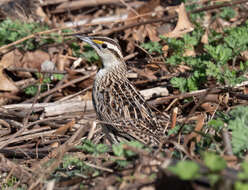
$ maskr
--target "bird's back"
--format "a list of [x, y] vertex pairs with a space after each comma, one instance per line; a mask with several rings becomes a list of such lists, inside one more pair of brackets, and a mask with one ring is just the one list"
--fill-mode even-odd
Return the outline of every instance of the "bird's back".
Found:
[[159, 139], [163, 134], [163, 129], [157, 120], [155, 115], [141, 94], [137, 90], [130, 82], [126, 77], [126, 73], [125, 70], [121, 71], [117, 71], [113, 69], [112, 71], [107, 71], [104, 74], [100, 73], [97, 74], [96, 79], [94, 83], [93, 94], [93, 100], [94, 104], [99, 120], [109, 123], [107, 127], [115, 131], [119, 134], [123, 136], [129, 136], [143, 143], [148, 144], [159, 144]]

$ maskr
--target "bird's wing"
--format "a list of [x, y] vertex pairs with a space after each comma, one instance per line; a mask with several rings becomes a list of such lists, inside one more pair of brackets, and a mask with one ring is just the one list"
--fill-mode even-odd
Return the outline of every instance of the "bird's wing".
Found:
[[136, 125], [132, 125], [133, 131], [135, 127], [136, 128], [142, 133], [142, 131], [148, 131], [152, 134], [162, 134], [163, 130], [160, 124], [159, 124], [155, 115], [143, 97], [135, 87], [127, 80], [123, 79], [119, 79], [117, 83], [113, 83], [113, 85], [106, 88], [102, 92], [101, 99], [102, 103], [101, 112], [100, 119], [104, 121], [110, 121], [108, 122], [117, 121], [135, 121]]

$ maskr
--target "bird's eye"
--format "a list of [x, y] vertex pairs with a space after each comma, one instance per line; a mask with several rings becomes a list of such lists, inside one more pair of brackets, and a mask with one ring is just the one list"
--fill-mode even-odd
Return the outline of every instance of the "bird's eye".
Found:
[[103, 49], [107, 48], [107, 44], [103, 43], [102, 46], [102, 48], [105, 48]]

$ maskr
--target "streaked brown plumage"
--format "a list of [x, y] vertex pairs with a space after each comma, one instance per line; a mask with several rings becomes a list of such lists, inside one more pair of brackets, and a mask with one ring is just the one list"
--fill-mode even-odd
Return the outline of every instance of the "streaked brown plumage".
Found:
[[163, 128], [159, 123], [156, 116], [152, 111], [150, 107], [136, 88], [131, 83], [127, 78], [127, 69], [121, 51], [119, 44], [110, 38], [102, 37], [89, 37], [76, 36], [86, 42], [94, 48], [102, 60], [102, 64], [96, 75], [93, 88], [93, 104], [99, 120], [109, 123], [107, 124], [101, 124], [107, 134], [114, 134], [115, 137], [121, 136], [127, 139], [135, 139], [145, 144], [155, 146], [159, 145], [160, 141], [163, 136]]

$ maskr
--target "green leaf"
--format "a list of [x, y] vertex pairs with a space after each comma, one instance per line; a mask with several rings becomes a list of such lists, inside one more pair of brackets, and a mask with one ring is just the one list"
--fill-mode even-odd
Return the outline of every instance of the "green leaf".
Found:
[[237, 190], [247, 190], [248, 188], [248, 183], [244, 183], [244, 182], [237, 181], [235, 184], [234, 189]]
[[248, 23], [247, 22], [245, 26], [231, 28], [231, 29], [226, 30], [227, 35], [224, 39], [225, 43], [231, 48], [232, 48], [235, 53], [235, 55], [238, 55], [239, 53], [248, 49], [248, 35], [247, 31], [248, 27]]
[[115, 144], [113, 145], [112, 146], [113, 152], [115, 156], [121, 156], [119, 157], [124, 156], [124, 153], [123, 144]]
[[168, 136], [172, 135], [173, 134], [177, 134], [181, 128], [181, 126], [179, 125], [177, 125], [173, 128], [168, 130]]
[[125, 160], [116, 160], [115, 162], [121, 167], [125, 168], [128, 164], [129, 162]]
[[225, 167], [226, 169], [226, 163], [224, 159], [218, 155], [214, 154], [215, 153], [205, 152], [204, 155], [204, 162], [207, 167], [212, 171], [214, 172], [218, 172], [224, 169]]
[[160, 42], [153, 42], [152, 41], [145, 43], [141, 44], [141, 48], [142, 47], [147, 50], [148, 50], [149, 54], [150, 53], [156, 52], [161, 54], [162, 52], [162, 46], [158, 43]]
[[[145, 146], [143, 144], [137, 141], [131, 141], [127, 143], [128, 145], [139, 149], [141, 149]], [[136, 153], [130, 150], [125, 150], [125, 153], [126, 157], [131, 157], [136, 155]]]
[[216, 174], [208, 174], [207, 176], [210, 182], [210, 183], [212, 186], [217, 183], [220, 178], [220, 175]]
[[208, 45], [206, 45], [204, 46], [207, 51], [210, 55], [217, 63], [224, 64], [229, 60], [232, 58], [232, 50], [230, 48], [226, 47], [223, 45], [220, 44], [216, 46]]
[[242, 172], [241, 170], [238, 174], [238, 178], [241, 180], [248, 180], [248, 162], [244, 162], [241, 164]]
[[236, 13], [234, 9], [230, 7], [224, 7], [223, 9], [222, 7], [220, 14], [219, 14], [221, 18], [228, 20], [230, 20], [230, 19], [235, 17]]
[[83, 140], [83, 145], [78, 145], [77, 148], [89, 153], [94, 154], [102, 154], [107, 152], [108, 150], [109, 152], [109, 149], [107, 145], [103, 144], [95, 144], [93, 143], [89, 140]]
[[87, 45], [85, 46], [84, 47], [84, 51], [82, 55], [87, 59], [87, 61], [91, 62], [95, 62], [99, 60], [99, 56], [98, 55], [93, 48], [88, 45]]
[[31, 86], [30, 86], [26, 88], [25, 87], [24, 93], [25, 91], [25, 94], [33, 96], [35, 96], [38, 90], [38, 87], [33, 85]]
[[182, 92], [186, 92], [187, 90], [187, 86], [186, 88], [187, 82], [188, 81], [184, 79], [186, 78], [178, 77], [174, 77], [170, 80], [170, 84], [171, 83], [173, 87], [178, 88], [180, 88], [178, 89]]
[[248, 143], [247, 139], [248, 135], [248, 107], [242, 106], [240, 106], [230, 112], [230, 114], [233, 119], [228, 122], [228, 128], [232, 130], [232, 137], [231, 141], [234, 154], [238, 154], [241, 151], [248, 149]]
[[102, 154], [102, 153], [106, 153], [109, 149], [107, 145], [103, 144], [98, 144], [96, 147], [96, 149], [97, 153]]
[[224, 127], [224, 122], [219, 118], [215, 119], [214, 119], [208, 122], [208, 125], [213, 126], [214, 129], [218, 131]]
[[183, 180], [191, 180], [197, 178], [199, 175], [199, 166], [195, 163], [191, 161], [181, 161], [174, 166], [167, 167], [169, 168], [167, 169], [179, 177]]
[[56, 80], [60, 80], [59, 81], [63, 79], [64, 78], [64, 74], [53, 74], [53, 78]]
[[198, 90], [198, 87], [197, 87], [199, 80], [196, 80], [199, 78], [196, 78], [193, 76], [187, 79], [187, 86], [189, 90], [189, 91], [193, 91]]
[[83, 143], [83, 145], [79, 147], [84, 151], [85, 151], [89, 153], [96, 153], [95, 145], [96, 147], [96, 145], [89, 140], [84, 140]]

